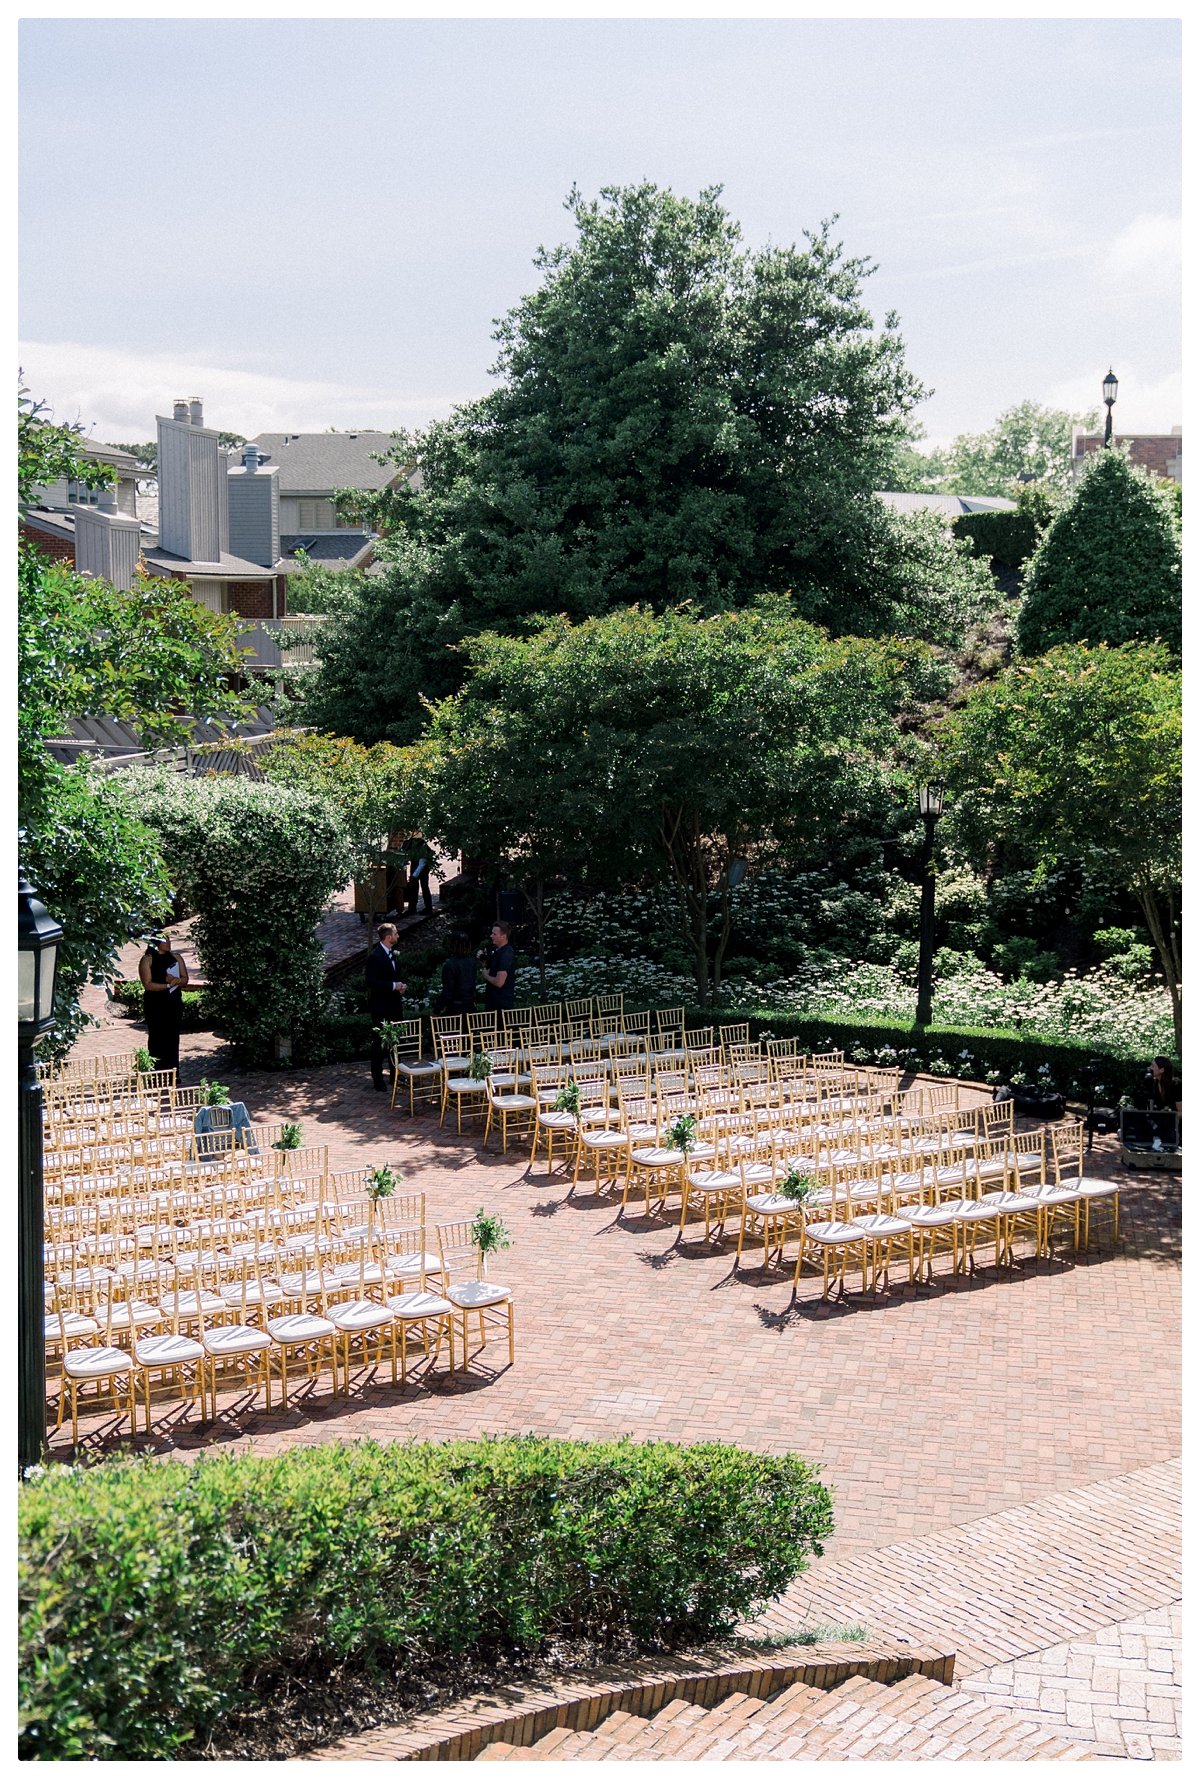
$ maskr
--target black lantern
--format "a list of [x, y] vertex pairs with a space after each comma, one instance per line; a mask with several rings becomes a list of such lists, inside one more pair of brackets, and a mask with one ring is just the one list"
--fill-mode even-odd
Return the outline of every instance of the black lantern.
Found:
[[1102, 384], [1103, 398], [1107, 411], [1103, 444], [1107, 447], [1111, 444], [1112, 436], [1112, 409], [1117, 397], [1118, 387], [1118, 380], [1111, 369], [1104, 379]]
[[52, 1024], [57, 952], [64, 933], [19, 871], [18, 898], [18, 1382], [18, 1462], [22, 1470], [41, 1459], [45, 1433], [45, 1373], [43, 1232], [42, 1098], [33, 1051], [35, 1042]]
[[919, 938], [918, 983], [916, 1021], [918, 1025], [928, 1025], [932, 1016], [932, 980], [935, 910], [934, 829], [944, 810], [944, 784], [940, 781], [931, 781], [920, 786], [918, 792], [918, 806], [925, 825], [925, 839], [922, 860], [922, 883]]
[[18, 1034], [23, 1043], [31, 1044], [48, 1030], [52, 1022], [55, 979], [58, 948], [63, 936], [63, 928], [48, 912], [23, 875], [19, 871], [18, 908]]
[[920, 787], [918, 794], [919, 809], [922, 817], [936, 821], [942, 816], [944, 801], [944, 784], [940, 781], [933, 781]]

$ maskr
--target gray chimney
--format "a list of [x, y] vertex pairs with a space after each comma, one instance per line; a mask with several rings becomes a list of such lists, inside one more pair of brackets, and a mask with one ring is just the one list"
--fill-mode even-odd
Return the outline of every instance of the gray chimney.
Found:
[[241, 463], [231, 465], [228, 472], [229, 547], [232, 554], [270, 569], [280, 557], [279, 466], [266, 467], [259, 459], [257, 447], [248, 444], [243, 451]]
[[102, 579], [121, 589], [131, 589], [141, 549], [141, 528], [138, 519], [117, 510], [114, 490], [105, 488], [97, 508], [80, 507], [75, 514], [74, 565], [79, 573]]
[[226, 490], [227, 457], [220, 447], [216, 431], [204, 428], [197, 418], [203, 411], [197, 398], [190, 405], [177, 401], [175, 419], [158, 418], [159, 543], [163, 549], [175, 555], [195, 562], [216, 563], [229, 548]]
[[190, 422], [194, 427], [204, 427], [202, 402], [201, 398], [192, 397], [189, 402]]

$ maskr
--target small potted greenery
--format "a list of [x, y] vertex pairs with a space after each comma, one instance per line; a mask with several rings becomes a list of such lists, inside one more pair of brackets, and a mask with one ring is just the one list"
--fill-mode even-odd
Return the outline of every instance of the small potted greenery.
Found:
[[578, 1083], [572, 1079], [561, 1090], [554, 1101], [553, 1110], [570, 1113], [578, 1123], [581, 1112], [581, 1097]]
[[273, 1146], [276, 1150], [288, 1151], [297, 1149], [302, 1146], [303, 1138], [302, 1126], [297, 1122], [285, 1122], [282, 1127], [281, 1136]]
[[792, 1163], [783, 1177], [775, 1186], [775, 1191], [779, 1196], [791, 1200], [797, 1208], [801, 1208], [812, 1196], [816, 1190], [816, 1181], [812, 1176], [801, 1172], [796, 1165]]
[[206, 1078], [202, 1078], [199, 1086], [200, 1090], [201, 1104], [207, 1107], [219, 1107], [228, 1106], [230, 1102], [230, 1093], [227, 1085], [217, 1082], [211, 1082]]
[[134, 1052], [134, 1059], [135, 1069], [138, 1074], [148, 1074], [156, 1071], [155, 1060], [147, 1047], [141, 1046]]
[[695, 1146], [696, 1140], [695, 1134], [696, 1118], [691, 1114], [683, 1114], [671, 1125], [667, 1133], [667, 1147], [681, 1151], [685, 1158]]
[[511, 1244], [510, 1234], [501, 1218], [486, 1213], [483, 1207], [479, 1207], [472, 1225], [472, 1236], [481, 1256], [482, 1275], [486, 1277], [489, 1254], [509, 1248]]
[[393, 1021], [382, 1021], [377, 1028], [382, 1045], [394, 1055], [398, 1048], [403, 1036], [401, 1025]]
[[493, 1071], [491, 1056], [485, 1051], [480, 1050], [473, 1053], [471, 1057], [467, 1072], [469, 1078], [474, 1081], [485, 1082], [489, 1079]]
[[371, 1235], [373, 1233], [377, 1209], [381, 1202], [392, 1197], [403, 1180], [403, 1175], [386, 1164], [369, 1171], [366, 1183], [366, 1190], [369, 1206], [369, 1222]]

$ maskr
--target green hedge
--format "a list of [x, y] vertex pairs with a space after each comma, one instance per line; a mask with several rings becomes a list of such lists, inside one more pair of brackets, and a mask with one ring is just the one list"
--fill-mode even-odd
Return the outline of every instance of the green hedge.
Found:
[[[185, 1031], [211, 1030], [213, 1022], [205, 990], [184, 989], [182, 993], [183, 1013], [181, 1029]], [[144, 1019], [145, 992], [139, 980], [115, 982], [112, 990], [113, 998], [126, 1007], [135, 1019]]]
[[968, 542], [976, 556], [989, 558], [1005, 566], [1018, 570], [1031, 556], [1040, 535], [1040, 530], [1032, 515], [1022, 511], [984, 511], [962, 515], [951, 523], [954, 534]]
[[920, 1070], [982, 1081], [992, 1074], [1006, 1083], [1018, 1072], [1033, 1080], [1042, 1066], [1048, 1067], [1054, 1087], [1072, 1098], [1086, 1099], [1091, 1060], [1101, 1064], [1096, 1076], [1098, 1100], [1109, 1104], [1140, 1089], [1148, 1060], [1119, 1058], [1068, 1040], [1043, 1037], [1008, 1029], [928, 1027], [781, 1011], [746, 1012], [726, 1007], [713, 1010], [688, 1009], [688, 1026], [701, 1027], [718, 1022], [739, 1023], [748, 1020], [754, 1040], [764, 1031], [781, 1038], [795, 1037], [805, 1053], [835, 1047], [860, 1062], [877, 1061], [879, 1051], [891, 1049], [901, 1061]]
[[390, 1667], [412, 1680], [469, 1650], [476, 1658], [538, 1650], [553, 1638], [585, 1639], [598, 1650], [635, 1640], [642, 1647], [673, 1648], [726, 1633], [786, 1588], [833, 1530], [830, 1498], [814, 1468], [791, 1456], [769, 1457], [719, 1445], [576, 1443], [528, 1436], [441, 1444], [336, 1444], [269, 1457], [216, 1455], [186, 1465], [133, 1458], [33, 1474], [19, 1492], [21, 1759], [188, 1759], [235, 1711], [307, 1672]]

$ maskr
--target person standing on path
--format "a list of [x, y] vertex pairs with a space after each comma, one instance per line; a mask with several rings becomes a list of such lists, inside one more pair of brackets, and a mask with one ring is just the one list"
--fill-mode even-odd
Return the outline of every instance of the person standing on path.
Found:
[[[399, 998], [407, 992], [407, 984], [399, 978], [399, 969], [393, 954], [398, 934], [395, 923], [385, 922], [378, 927], [378, 941], [368, 957], [365, 968], [368, 997], [368, 1011], [372, 1026], [371, 1065], [372, 1081], [375, 1091], [385, 1091], [388, 1085], [385, 1075], [385, 1051], [379, 1028], [381, 1021], [399, 1019], [402, 1009]], [[391, 1071], [391, 1055], [389, 1050], [386, 1058], [389, 1076]]]
[[426, 841], [420, 836], [413, 836], [407, 844], [408, 872], [405, 890], [405, 906], [408, 913], [416, 913], [418, 896], [422, 897], [425, 915], [433, 915], [433, 905], [430, 878], [430, 850]]
[[497, 921], [492, 928], [483, 971], [485, 986], [484, 1006], [486, 1010], [499, 1010], [513, 1007], [515, 1003], [515, 954], [511, 942], [511, 925], [506, 921]]
[[158, 1069], [178, 1069], [182, 1017], [182, 991], [190, 982], [186, 964], [172, 951], [170, 939], [165, 935], [155, 935], [148, 942], [147, 949], [139, 963], [139, 976], [144, 992], [144, 1014], [147, 1030], [147, 1046]]

